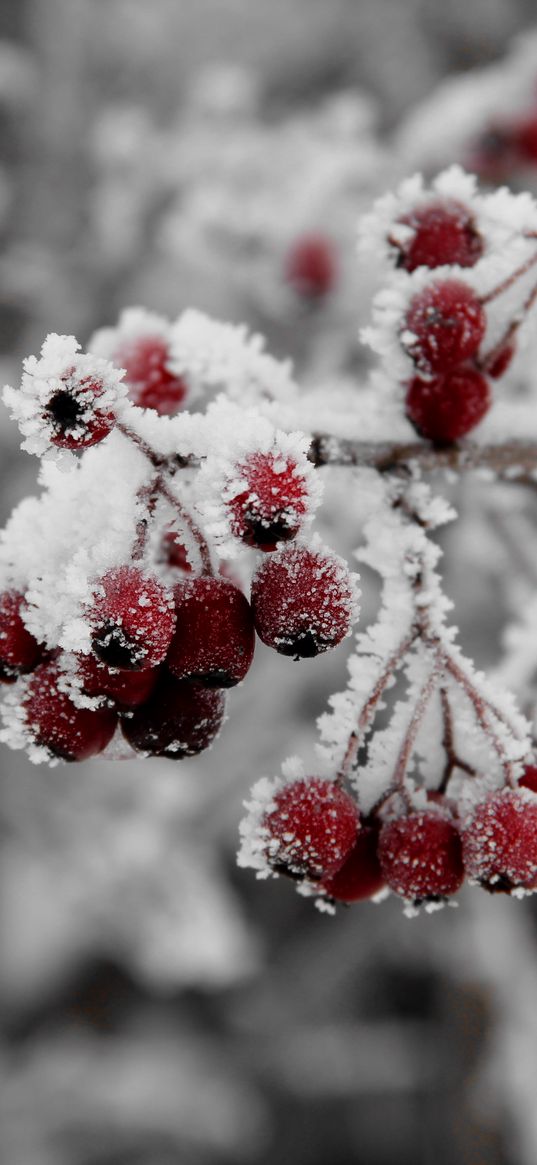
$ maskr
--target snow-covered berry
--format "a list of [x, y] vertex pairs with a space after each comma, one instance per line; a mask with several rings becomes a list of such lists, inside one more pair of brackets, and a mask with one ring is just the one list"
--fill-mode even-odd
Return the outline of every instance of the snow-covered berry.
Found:
[[32, 671], [42, 658], [44, 649], [27, 629], [23, 621], [22, 614], [27, 606], [24, 594], [12, 589], [0, 593], [0, 682], [9, 683], [14, 682], [17, 676]]
[[464, 881], [464, 871], [460, 836], [455, 824], [447, 817], [435, 811], [420, 811], [386, 822], [380, 832], [378, 853], [386, 884], [396, 893], [405, 899], [415, 903], [440, 901], [456, 893]]
[[486, 330], [486, 314], [478, 297], [471, 287], [459, 280], [447, 279], [429, 285], [413, 297], [406, 314], [401, 332], [401, 343], [421, 372], [444, 374], [476, 355]]
[[177, 680], [165, 670], [161, 675], [149, 699], [142, 705], [121, 718], [121, 728], [124, 736], [134, 750], [145, 754], [176, 760], [196, 755], [208, 748], [218, 734], [223, 721], [225, 709], [225, 699], [221, 691], [207, 689], [192, 683]]
[[332, 553], [302, 545], [292, 545], [284, 548], [262, 561], [253, 578], [251, 598], [256, 630], [262, 641], [282, 654], [300, 658], [313, 657], [337, 645], [349, 632], [357, 613], [355, 576], [351, 575], [342, 559]]
[[86, 611], [91, 630], [92, 648], [96, 656], [109, 667], [123, 669], [145, 669], [159, 665], [166, 656], [175, 628], [175, 616], [173, 594], [158, 580], [135, 566], [121, 565], [110, 570], [93, 584], [94, 596], [92, 604]]
[[332, 876], [342, 865], [351, 850], [360, 827], [358, 808], [351, 796], [332, 780], [315, 777], [307, 777], [287, 784], [274, 794], [274, 808], [266, 814], [262, 822], [266, 837], [265, 854], [270, 866], [275, 872], [315, 881]]
[[317, 301], [322, 299], [334, 289], [338, 275], [338, 264], [333, 243], [326, 237], [320, 234], [309, 234], [300, 237], [293, 242], [285, 255], [284, 272], [286, 281], [301, 298], [312, 301]]
[[157, 667], [151, 667], [141, 670], [126, 670], [109, 667], [91, 653], [84, 655], [80, 654], [74, 657], [71, 672], [73, 686], [87, 696], [106, 698], [112, 705], [122, 709], [135, 707], [147, 700], [155, 685], [159, 674]]
[[479, 424], [487, 413], [492, 402], [491, 390], [487, 378], [472, 366], [466, 366], [443, 376], [436, 376], [431, 379], [415, 376], [407, 388], [405, 405], [407, 417], [421, 436], [438, 444], [448, 444], [463, 437]]
[[507, 788], [492, 794], [478, 805], [463, 832], [463, 856], [467, 875], [492, 892], [510, 892], [517, 889], [532, 890], [537, 889], [537, 796], [526, 787], [522, 790]]
[[320, 887], [327, 896], [337, 901], [348, 903], [369, 899], [383, 889], [385, 882], [378, 855], [378, 843], [379, 831], [377, 825], [366, 825], [362, 823], [358, 832], [353, 846], [342, 865], [335, 874], [321, 882]]
[[294, 458], [271, 451], [266, 453], [254, 452], [237, 467], [234, 473], [234, 488], [240, 489], [228, 501], [233, 534], [248, 545], [264, 551], [273, 551], [278, 542], [291, 540], [298, 534], [309, 509], [309, 477]]
[[176, 629], [167, 657], [167, 665], [176, 678], [192, 680], [206, 687], [227, 688], [240, 682], [249, 670], [254, 655], [255, 635], [252, 610], [242, 591], [223, 578], [200, 576], [179, 584], [174, 591], [177, 620]]
[[403, 242], [395, 239], [389, 239], [398, 252], [398, 265], [410, 273], [422, 265], [431, 269], [444, 265], [474, 266], [483, 253], [483, 240], [476, 226], [474, 216], [468, 207], [455, 199], [444, 197], [436, 197], [425, 203], [417, 206], [397, 221], [412, 229], [412, 235]]
[[115, 712], [107, 707], [92, 709], [78, 707], [64, 689], [64, 677], [58, 661], [54, 660], [40, 665], [25, 683], [22, 705], [25, 733], [33, 745], [46, 749], [51, 757], [73, 762], [85, 760], [103, 751], [114, 735], [117, 719]]
[[184, 403], [189, 391], [185, 380], [172, 372], [169, 367], [169, 347], [165, 339], [158, 335], [143, 335], [122, 344], [114, 354], [114, 363], [125, 369], [125, 379], [130, 399], [139, 407], [152, 409], [161, 415], [172, 415], [178, 411]]

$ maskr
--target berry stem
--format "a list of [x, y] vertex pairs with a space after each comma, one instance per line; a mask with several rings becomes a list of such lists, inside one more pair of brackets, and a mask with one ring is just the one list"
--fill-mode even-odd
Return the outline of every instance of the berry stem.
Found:
[[384, 670], [378, 679], [367, 701], [362, 707], [357, 720], [357, 725], [350, 735], [342, 762], [337, 774], [336, 780], [340, 783], [347, 779], [356, 759], [358, 752], [368, 728], [374, 717], [378, 703], [392, 678], [403, 662], [409, 650], [419, 634], [419, 630], [415, 629], [407, 635], [390, 657]]
[[445, 652], [444, 657], [444, 666], [463, 690], [473, 705], [477, 720], [484, 733], [490, 738], [494, 749], [499, 758], [505, 773], [506, 782], [510, 787], [517, 788], [518, 784], [515, 776], [514, 763], [507, 758], [503, 743], [494, 730], [490, 722], [490, 714], [510, 730], [515, 737], [519, 735], [514, 727], [507, 719], [503, 713], [489, 702], [485, 702], [463, 669]]
[[139, 491], [138, 500], [142, 505], [145, 505], [145, 511], [142, 517], [138, 521], [136, 529], [136, 539], [132, 551], [132, 559], [134, 562], [143, 560], [147, 544], [147, 540], [151, 519], [153, 515], [160, 491], [161, 481], [161, 475], [159, 471], [154, 477], [153, 482]]
[[375, 468], [380, 474], [389, 474], [397, 471], [411, 473], [418, 468], [428, 473], [449, 470], [460, 473], [485, 468], [493, 470], [500, 478], [517, 483], [535, 484], [537, 472], [537, 442], [525, 442], [516, 440], [486, 446], [470, 442], [439, 448], [426, 441], [402, 443], [364, 442], [334, 437], [327, 434], [317, 434], [313, 439], [309, 454], [310, 461], [317, 467], [327, 466], [360, 467]]
[[[507, 291], [521, 278], [530, 271], [537, 262], [537, 252], [526, 260], [507, 277], [493, 288], [485, 295], [480, 297], [481, 304], [485, 305], [491, 302]], [[535, 236], [525, 236], [529, 238]]]
[[443, 735], [442, 742], [446, 755], [446, 762], [442, 780], [437, 790], [441, 795], [445, 793], [453, 771], [458, 769], [470, 776], [476, 776], [477, 772], [475, 768], [461, 759], [456, 752], [454, 740], [453, 715], [446, 686], [441, 686], [440, 693], [443, 721]]
[[494, 346], [489, 353], [482, 357], [478, 364], [479, 368], [485, 372], [492, 368], [499, 355], [509, 344], [513, 339], [524, 321], [525, 316], [529, 313], [537, 298], [537, 284], [534, 286], [519, 310], [508, 325], [499, 341]]
[[187, 510], [173, 492], [166, 481], [161, 476], [159, 487], [159, 493], [176, 511], [182, 524], [188, 529], [196, 544], [200, 555], [201, 573], [208, 576], [214, 575], [211, 555], [208, 543], [201, 530]]

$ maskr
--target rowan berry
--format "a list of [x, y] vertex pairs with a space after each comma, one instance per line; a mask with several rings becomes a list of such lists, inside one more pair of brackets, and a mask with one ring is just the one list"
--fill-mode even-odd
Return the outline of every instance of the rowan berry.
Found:
[[471, 287], [459, 280], [449, 279], [431, 284], [413, 297], [406, 315], [401, 335], [401, 343], [421, 372], [444, 374], [476, 355], [486, 330], [486, 315], [480, 300]]
[[22, 703], [26, 732], [33, 743], [46, 749], [52, 757], [72, 762], [85, 760], [103, 751], [112, 738], [116, 727], [117, 717], [114, 711], [106, 707], [91, 710], [78, 707], [63, 688], [64, 677], [58, 660], [40, 665], [26, 682]]
[[92, 635], [92, 648], [96, 656], [109, 667], [124, 669], [146, 669], [160, 664], [166, 656], [175, 628], [175, 613], [172, 593], [155, 578], [148, 575], [135, 566], [121, 565], [110, 570], [94, 584], [94, 600], [87, 613]]
[[483, 253], [483, 240], [476, 226], [474, 216], [466, 206], [454, 199], [448, 198], [435, 198], [404, 215], [397, 221], [413, 229], [412, 237], [402, 243], [390, 240], [399, 252], [398, 265], [410, 273], [422, 265], [432, 269], [443, 265], [474, 266]]
[[308, 777], [290, 783], [274, 795], [275, 808], [267, 813], [262, 823], [267, 835], [265, 856], [275, 872], [315, 881], [333, 876], [340, 868], [351, 850], [360, 827], [358, 808], [351, 796], [332, 780], [318, 777]]
[[463, 437], [479, 424], [487, 413], [492, 402], [490, 386], [486, 378], [477, 369], [467, 366], [443, 376], [437, 376], [429, 380], [416, 376], [408, 385], [406, 399], [406, 415], [421, 436], [438, 444], [449, 444]]
[[349, 633], [354, 618], [355, 598], [351, 577], [346, 566], [336, 555], [311, 549], [303, 545], [286, 546], [262, 562], [253, 577], [251, 599], [256, 630], [262, 641], [282, 654], [299, 658], [313, 657], [335, 646]]
[[198, 576], [178, 585], [174, 591], [177, 620], [176, 630], [167, 656], [167, 666], [176, 678], [194, 681], [206, 687], [226, 688], [241, 682], [249, 669], [254, 655], [255, 635], [252, 610], [242, 591], [223, 578]]
[[537, 889], [537, 796], [526, 787], [522, 790], [506, 788], [492, 794], [478, 806], [463, 833], [463, 856], [467, 874], [489, 891], [509, 893], [518, 888], [529, 890]]
[[415, 903], [438, 901], [455, 894], [463, 883], [464, 875], [460, 835], [456, 827], [448, 817], [434, 811], [418, 811], [385, 823], [380, 832], [378, 852], [381, 866], [387, 885], [400, 896]]

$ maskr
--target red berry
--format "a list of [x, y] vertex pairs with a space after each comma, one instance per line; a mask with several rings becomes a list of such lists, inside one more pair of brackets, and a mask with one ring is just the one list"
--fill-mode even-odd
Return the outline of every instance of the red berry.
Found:
[[511, 130], [512, 142], [522, 161], [535, 164], [537, 161], [537, 112], [532, 112], [512, 123]]
[[57, 660], [39, 666], [27, 682], [25, 693], [22, 702], [27, 730], [34, 744], [47, 749], [52, 756], [68, 761], [82, 761], [103, 751], [114, 735], [117, 719], [116, 714], [108, 707], [90, 710], [77, 707], [66, 693], [58, 687], [65, 680]]
[[401, 337], [402, 344], [419, 369], [426, 373], [435, 372], [443, 374], [476, 355], [486, 330], [486, 315], [478, 297], [471, 287], [458, 280], [451, 279], [432, 284], [413, 297], [406, 315]]
[[493, 183], [503, 181], [516, 167], [520, 161], [511, 127], [497, 123], [489, 126], [470, 146], [466, 153], [465, 165], [467, 169], [480, 175], [483, 180]]
[[164, 532], [162, 536], [159, 558], [159, 561], [165, 563], [167, 566], [179, 569], [190, 574], [193, 568], [188, 557], [187, 549], [181, 539], [181, 537], [174, 529], [169, 529]]
[[387, 822], [382, 828], [379, 840], [379, 855], [381, 867], [387, 884], [397, 894], [416, 903], [441, 900], [456, 893], [462, 884], [464, 877], [460, 836], [453, 822], [441, 814], [430, 811], [421, 811]]
[[313, 657], [337, 645], [349, 632], [353, 619], [354, 599], [351, 578], [344, 564], [335, 556], [299, 545], [286, 547], [261, 563], [253, 578], [251, 599], [256, 630], [262, 641], [282, 654], [300, 658]]
[[44, 648], [27, 629], [22, 619], [22, 613], [27, 605], [24, 595], [14, 589], [0, 593], [0, 682], [11, 683], [15, 681], [17, 676], [32, 671], [42, 659]]
[[121, 727], [124, 736], [134, 749], [149, 755], [178, 760], [195, 755], [208, 748], [218, 733], [222, 724], [225, 710], [225, 698], [220, 691], [206, 689], [194, 684], [177, 680], [165, 671], [161, 676], [148, 701], [121, 719]]
[[379, 892], [385, 885], [385, 880], [381, 869], [377, 851], [379, 831], [376, 826], [366, 826], [362, 824], [353, 846], [339, 870], [330, 878], [322, 880], [321, 886], [328, 896], [334, 900], [348, 903], [370, 898]]
[[327, 238], [321, 235], [312, 234], [300, 237], [292, 245], [285, 258], [285, 278], [300, 297], [311, 300], [320, 300], [333, 290], [338, 274], [338, 265], [333, 246]]
[[147, 700], [157, 681], [158, 670], [155, 666], [143, 670], [129, 671], [110, 668], [92, 654], [77, 656], [74, 677], [75, 683], [79, 684], [83, 693], [91, 697], [102, 696], [121, 708], [129, 708], [137, 706]]
[[169, 347], [164, 337], [157, 335], [143, 335], [124, 341], [114, 355], [114, 363], [126, 370], [125, 382], [128, 386], [130, 399], [139, 407], [151, 409], [162, 415], [173, 415], [181, 407], [188, 393], [188, 387], [184, 380], [172, 372], [168, 367]]
[[308, 496], [308, 487], [304, 476], [293, 459], [274, 452], [266, 453], [254, 453], [243, 463], [236, 467], [236, 480], [245, 486], [227, 503], [232, 515], [233, 534], [247, 544], [263, 551], [273, 551], [278, 542], [292, 540], [299, 531], [307, 510]]
[[156, 666], [165, 659], [175, 628], [173, 596], [156, 578], [146, 575], [138, 567], [122, 565], [109, 570], [95, 585], [95, 597], [88, 616], [92, 631], [92, 647], [96, 656], [109, 667], [124, 669], [145, 669]]
[[352, 797], [332, 780], [310, 777], [289, 783], [274, 796], [275, 807], [262, 821], [269, 835], [266, 847], [267, 859], [274, 871], [315, 881], [332, 876], [342, 865], [353, 846], [360, 826], [358, 809]]
[[477, 807], [473, 816], [463, 833], [463, 852], [465, 868], [469, 876], [491, 892], [509, 892], [516, 888], [537, 889], [537, 798], [532, 792], [513, 789], [504, 789], [491, 795]]
[[526, 765], [523, 775], [519, 782], [519, 786], [530, 790], [533, 792], [537, 793], [537, 765]]
[[421, 436], [438, 444], [448, 444], [465, 436], [484, 418], [492, 403], [490, 387], [487, 380], [477, 369], [466, 367], [441, 377], [437, 376], [431, 380], [415, 377], [408, 386], [406, 400], [406, 415]]
[[186, 581], [176, 587], [174, 593], [177, 618], [177, 628], [168, 653], [167, 665], [176, 678], [194, 681], [206, 687], [226, 688], [237, 684], [245, 677], [253, 658], [255, 642], [253, 615], [249, 604], [242, 591], [223, 578], [201, 576]]
[[468, 208], [452, 198], [436, 198], [404, 215], [398, 221], [411, 227], [414, 231], [412, 238], [401, 244], [395, 243], [399, 251], [399, 265], [411, 272], [422, 265], [432, 269], [446, 264], [473, 267], [483, 253], [483, 240], [476, 227], [474, 218]]
[[103, 440], [113, 428], [116, 422], [115, 414], [108, 408], [99, 407], [99, 398], [105, 392], [106, 386], [101, 380], [78, 376], [73, 369], [72, 375], [63, 376], [64, 387], [54, 392], [45, 406], [45, 417], [50, 430], [50, 441], [57, 447], [74, 451], [87, 448]]

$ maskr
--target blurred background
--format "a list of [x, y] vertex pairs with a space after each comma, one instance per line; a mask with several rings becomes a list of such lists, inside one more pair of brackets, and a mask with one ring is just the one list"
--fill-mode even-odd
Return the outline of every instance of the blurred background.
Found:
[[[345, 686], [345, 648], [332, 657], [296, 664], [259, 650], [250, 681], [230, 697], [230, 717], [214, 750], [191, 762], [96, 763], [35, 769], [20, 754], [1, 753], [2, 937], [0, 961], [0, 1160], [7, 1165], [232, 1165], [534, 1165], [537, 1161], [537, 915], [535, 906], [465, 891], [457, 908], [407, 921], [393, 901], [321, 915], [282, 879], [263, 884], [235, 866], [238, 819], [251, 783], [294, 752], [312, 759], [316, 722], [330, 692]], [[372, 199], [406, 174], [470, 159], [485, 181], [537, 190], [537, 139], [516, 157], [506, 144], [505, 117], [532, 117], [537, 99], [537, 51], [530, 0], [159, 0], [0, 0], [0, 370], [3, 382], [18, 383], [21, 357], [38, 350], [46, 332], [75, 333], [83, 345], [96, 327], [114, 322], [121, 308], [136, 303], [174, 316], [188, 304], [264, 332], [276, 353], [292, 356], [304, 381], [314, 386], [358, 375], [366, 364], [357, 339], [376, 280], [354, 257], [356, 220]], [[497, 662], [502, 622], [513, 600], [502, 581], [512, 564], [507, 548], [497, 559], [484, 488], [460, 499], [463, 516], [456, 534], [447, 534], [445, 573], [465, 645], [482, 667]], [[36, 463], [18, 451], [18, 434], [1, 406], [2, 521], [36, 482]], [[349, 556], [360, 537], [343, 516], [346, 482], [335, 473], [324, 516], [331, 544]], [[306, 239], [321, 247], [324, 259], [309, 288], [292, 277], [295, 248]], [[374, 612], [377, 587], [365, 574], [366, 618]], [[456, 569], [462, 552], [474, 585]]]

